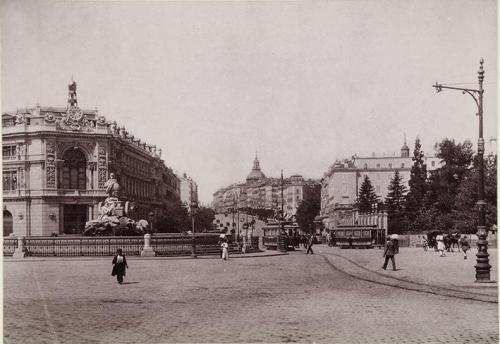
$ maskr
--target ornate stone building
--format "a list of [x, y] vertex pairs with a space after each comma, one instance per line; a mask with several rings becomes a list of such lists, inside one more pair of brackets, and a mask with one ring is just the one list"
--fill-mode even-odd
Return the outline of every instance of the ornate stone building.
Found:
[[69, 84], [68, 104], [66, 108], [37, 106], [29, 109], [19, 109], [15, 112], [2, 114], [3, 195], [4, 235], [12, 233], [16, 235], [44, 235], [81, 233], [86, 222], [98, 216], [97, 204], [106, 197], [104, 185], [110, 173], [114, 172], [124, 192], [123, 197], [135, 203], [134, 217], [150, 220], [150, 213], [157, 215], [162, 214], [165, 204], [180, 199], [180, 180], [161, 158], [161, 150], [136, 138], [123, 127], [108, 121], [95, 110], [80, 109], [77, 103], [76, 82]]
[[[214, 194], [213, 205], [215, 212], [221, 214], [228, 213], [235, 209], [251, 208], [256, 209], [268, 209], [276, 211], [280, 211], [282, 202], [281, 191], [281, 178], [267, 178], [261, 170], [259, 160], [255, 157], [252, 169], [248, 175], [245, 182], [231, 185], [218, 190]], [[283, 179], [283, 205], [285, 217], [290, 217], [296, 214], [297, 209], [301, 201], [315, 188], [319, 187], [319, 182], [312, 180], [305, 180], [301, 175], [295, 175]]]
[[[335, 218], [336, 210], [341, 211], [346, 208], [352, 208], [358, 196], [358, 193], [365, 176], [368, 176], [380, 200], [384, 200], [388, 192], [388, 188], [396, 170], [399, 171], [399, 174], [407, 188], [413, 163], [409, 148], [406, 144], [406, 139], [399, 156], [382, 156], [362, 157], [353, 156], [351, 160], [338, 161], [334, 163], [324, 175], [321, 181], [321, 208], [320, 215], [326, 228], [330, 229], [335, 227]], [[435, 157], [424, 157], [428, 172], [440, 167], [440, 160]]]
[[190, 177], [186, 173], [182, 173], [184, 174], [180, 178], [179, 176], [180, 182], [180, 198], [182, 203], [189, 207], [193, 203], [198, 203], [198, 186], [196, 182]]

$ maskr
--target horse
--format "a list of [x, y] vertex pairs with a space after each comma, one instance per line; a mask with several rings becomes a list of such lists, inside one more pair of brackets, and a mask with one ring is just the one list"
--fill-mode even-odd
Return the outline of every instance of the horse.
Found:
[[454, 252], [455, 245], [457, 248], [459, 253], [460, 249], [459, 242], [460, 235], [459, 233], [455, 233], [453, 234], [449, 233], [444, 237], [444, 241], [447, 252]]

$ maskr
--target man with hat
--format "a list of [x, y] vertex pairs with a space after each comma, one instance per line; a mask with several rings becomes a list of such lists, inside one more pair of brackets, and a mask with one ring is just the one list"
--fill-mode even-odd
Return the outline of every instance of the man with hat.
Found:
[[393, 271], [396, 271], [395, 258], [396, 249], [394, 244], [390, 237], [388, 237], [385, 246], [383, 257], [385, 257], [385, 259], [384, 263], [382, 267], [385, 271], [386, 270], [388, 263], [389, 259], [391, 259], [392, 263]]

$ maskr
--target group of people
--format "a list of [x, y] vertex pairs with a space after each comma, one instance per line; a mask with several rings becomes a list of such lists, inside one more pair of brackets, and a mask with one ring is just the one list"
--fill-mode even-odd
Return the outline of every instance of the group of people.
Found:
[[[121, 249], [118, 249], [112, 261], [113, 268], [112, 271], [112, 276], [117, 276], [117, 280], [119, 284], [123, 284], [123, 278], [126, 274], [126, 270], [128, 267], [126, 259]], [[398, 240], [389, 236], [386, 241], [383, 256], [385, 259], [382, 269], [386, 270], [389, 260], [391, 260], [393, 271], [396, 271], [395, 255], [399, 253], [399, 247]], [[219, 243], [221, 250], [221, 259], [226, 261], [229, 257], [229, 246], [227, 238], [224, 234], [220, 236]], [[464, 234], [459, 241], [459, 245], [464, 255], [464, 259], [467, 259], [467, 253], [471, 248], [466, 236]], [[440, 253], [440, 257], [445, 257], [445, 251], [444, 236], [441, 234], [436, 236], [437, 248]], [[312, 235], [308, 235], [306, 241], [307, 249], [306, 254], [314, 254], [312, 247], [314, 243], [314, 238]], [[427, 240], [424, 236], [424, 248], [427, 248]]]
[[[464, 255], [464, 259], [467, 259], [467, 253], [471, 248], [466, 235], [465, 235], [460, 238], [458, 242], [459, 246], [459, 250], [461, 249]], [[440, 257], [444, 257], [446, 256], [445, 252], [446, 248], [445, 242], [444, 241], [445, 239], [443, 234], [436, 235], [437, 249], [440, 253]]]

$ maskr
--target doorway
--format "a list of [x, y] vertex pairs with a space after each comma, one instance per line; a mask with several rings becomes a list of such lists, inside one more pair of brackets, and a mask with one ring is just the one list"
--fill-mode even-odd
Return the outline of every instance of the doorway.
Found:
[[87, 219], [88, 205], [76, 205], [70, 204], [72, 205], [64, 205], [63, 214], [63, 234], [80, 234], [83, 232]]

